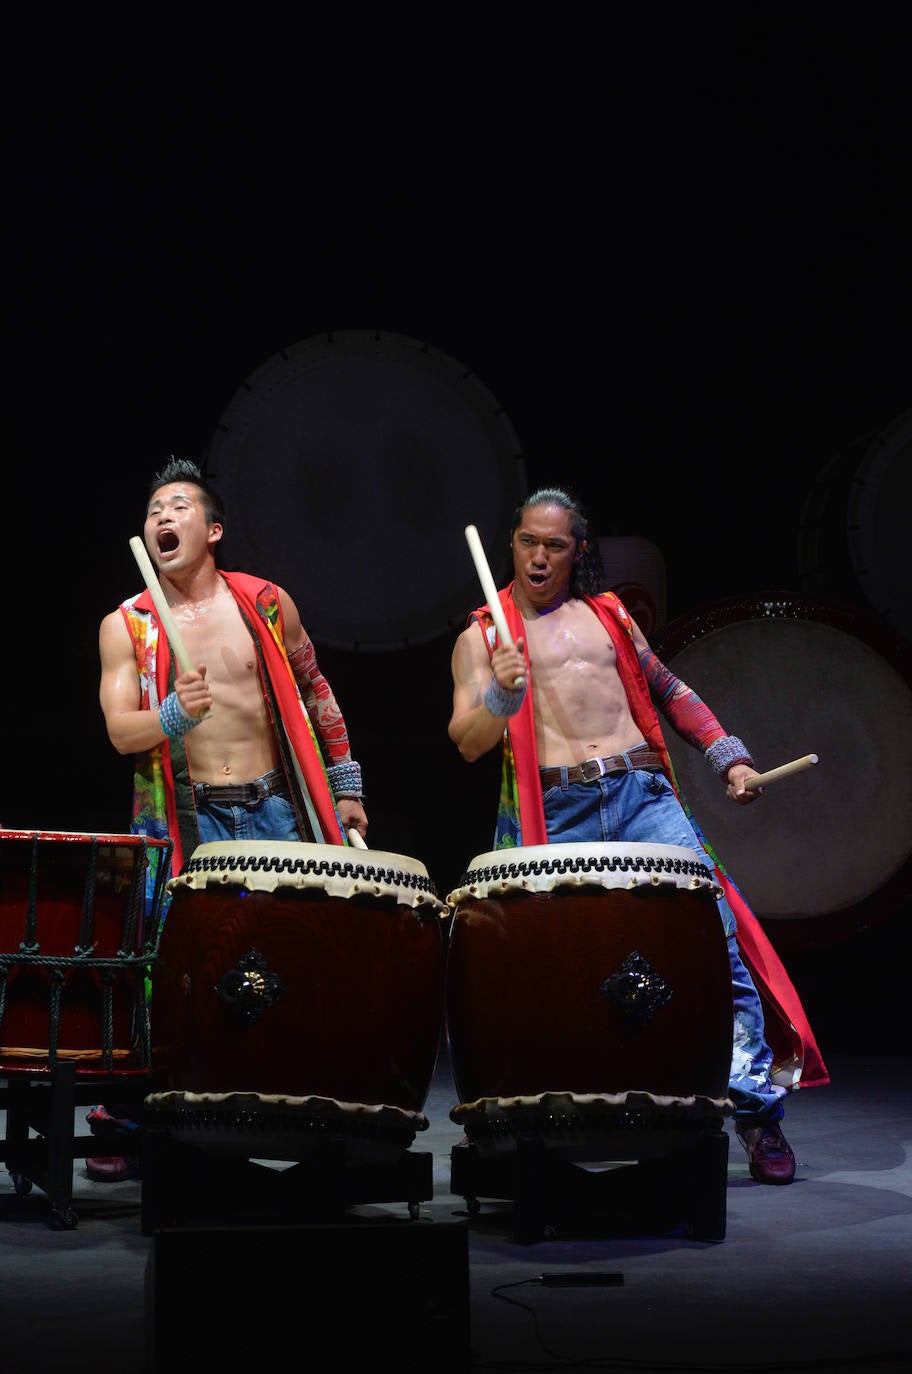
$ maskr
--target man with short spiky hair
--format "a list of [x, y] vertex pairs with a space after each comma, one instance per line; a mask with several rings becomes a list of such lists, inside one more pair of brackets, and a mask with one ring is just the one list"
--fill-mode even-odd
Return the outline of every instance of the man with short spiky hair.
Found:
[[[353, 830], [363, 837], [367, 829], [360, 765], [352, 759], [345, 720], [290, 595], [265, 577], [220, 570], [216, 561], [226, 522], [222, 502], [194, 462], [174, 458], [152, 479], [142, 535], [177, 632], [193, 666], [184, 671], [177, 665], [150, 588], [129, 598], [102, 620], [99, 637], [101, 665], [100, 702], [110, 740], [119, 753], [135, 757], [132, 832], [173, 842], [173, 874], [179, 874], [198, 843], [255, 839], [346, 845]], [[112, 1176], [98, 1161], [87, 1160], [90, 1175]], [[116, 1177], [126, 1176], [124, 1160], [111, 1160]], [[157, 875], [150, 864], [149, 893]]]

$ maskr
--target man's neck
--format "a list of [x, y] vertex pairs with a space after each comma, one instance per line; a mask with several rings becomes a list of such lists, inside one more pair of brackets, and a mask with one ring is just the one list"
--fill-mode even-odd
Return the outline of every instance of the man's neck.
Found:
[[162, 575], [161, 580], [169, 605], [176, 606], [187, 604], [199, 604], [213, 598], [221, 592], [225, 585], [217, 567], [212, 563], [199, 568], [180, 573], [173, 577]]
[[522, 617], [529, 620], [554, 613], [574, 599], [568, 591], [546, 603], [537, 604], [533, 603], [521, 592], [517, 593], [515, 584], [512, 595], [515, 604]]

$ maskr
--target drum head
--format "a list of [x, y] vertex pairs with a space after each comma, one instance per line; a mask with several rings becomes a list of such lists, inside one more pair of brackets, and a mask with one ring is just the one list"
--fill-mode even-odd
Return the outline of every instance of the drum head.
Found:
[[285, 587], [299, 607], [307, 630], [316, 643], [343, 650], [393, 650], [420, 644], [464, 626], [467, 612], [484, 601], [463, 532], [467, 524], [476, 524], [495, 580], [504, 581], [511, 567], [507, 535], [513, 510], [525, 494], [525, 473], [517, 439], [500, 405], [468, 368], [425, 343], [396, 334], [352, 329], [306, 339], [268, 360], [245, 381], [218, 422], [207, 462], [207, 473], [227, 503], [224, 566], [265, 576]]
[[701, 755], [662, 724], [680, 787], [711, 847], [779, 947], [834, 943], [893, 913], [912, 890], [912, 678], [907, 657], [891, 635], [861, 613], [844, 606], [773, 595], [719, 602], [672, 623], [656, 647], [657, 654], [706, 702], [728, 731], [745, 741], [760, 772], [814, 753], [819, 764], [768, 785], [761, 800], [746, 808], [734, 806]]
[[571, 888], [589, 887], [631, 889], [664, 885], [690, 890], [704, 888], [719, 893], [708, 866], [702, 864], [691, 849], [670, 844], [594, 843], [558, 843], [493, 851], [474, 857], [459, 887], [447, 895], [448, 903], [454, 908], [465, 902], [513, 893], [548, 893]]
[[349, 899], [356, 896], [388, 901], [404, 906], [423, 907], [439, 915], [448, 915], [448, 907], [439, 897], [424, 865], [414, 858], [389, 852], [319, 844], [266, 840], [260, 841], [215, 841], [197, 845], [182, 873], [167, 885], [172, 893], [186, 887], [195, 890], [221, 886], [239, 887], [249, 891], [273, 892], [281, 888], [316, 889], [328, 896]]

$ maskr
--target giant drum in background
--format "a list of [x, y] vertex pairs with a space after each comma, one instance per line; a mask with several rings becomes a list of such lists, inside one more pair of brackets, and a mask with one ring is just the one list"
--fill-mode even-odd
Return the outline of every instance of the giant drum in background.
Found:
[[0, 1071], [50, 1072], [58, 1060], [74, 1061], [79, 1072], [143, 1072], [149, 1069], [150, 1049], [145, 985], [156, 955], [164, 886], [170, 867], [171, 842], [126, 834], [0, 830]]
[[686, 848], [662, 845], [561, 843], [492, 852], [474, 858], [459, 887], [447, 898], [454, 910], [446, 967], [446, 1014], [454, 1081], [461, 1103], [559, 1093], [583, 1096], [640, 1092], [686, 1098], [725, 1099], [730, 1075], [733, 1010], [727, 946], [716, 901], [719, 891], [708, 869]]
[[762, 801], [745, 809], [733, 806], [702, 756], [669, 730], [664, 733], [678, 782], [711, 846], [780, 952], [838, 943], [905, 908], [912, 889], [912, 651], [879, 622], [850, 606], [783, 593], [715, 601], [675, 620], [662, 635], [655, 652], [712, 708], [728, 731], [745, 741], [761, 773], [813, 752], [818, 756], [818, 766], [770, 785]]
[[198, 845], [181, 875], [170, 882], [172, 900], [160, 944], [152, 1004], [153, 1063], [170, 1090], [210, 1095], [246, 1093], [332, 1099], [347, 1103], [378, 1104], [420, 1113], [433, 1078], [443, 1014], [443, 936], [440, 918], [448, 913], [419, 861], [396, 854], [306, 843], [221, 841]]

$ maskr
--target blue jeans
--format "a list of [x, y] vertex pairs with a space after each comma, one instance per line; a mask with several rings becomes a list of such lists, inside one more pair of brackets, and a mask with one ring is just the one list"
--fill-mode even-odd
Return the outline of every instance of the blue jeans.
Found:
[[280, 841], [301, 841], [294, 808], [290, 799], [280, 794], [273, 794], [252, 803], [228, 805], [214, 803], [207, 799], [197, 803], [197, 816], [201, 843], [230, 840], [262, 839]]
[[[593, 782], [557, 785], [544, 792], [543, 800], [548, 841], [555, 843], [620, 842], [685, 846], [694, 851], [711, 872], [713, 866], [665, 775], [641, 769], [604, 777]], [[787, 1090], [771, 1083], [772, 1053], [765, 1040], [763, 1010], [756, 987], [741, 958], [736, 935], [736, 917], [724, 896], [718, 903], [727, 941], [732, 978], [734, 1017], [732, 1062], [728, 1094], [735, 1106], [734, 1121], [739, 1128], [782, 1119], [784, 1112], [783, 1098]]]

